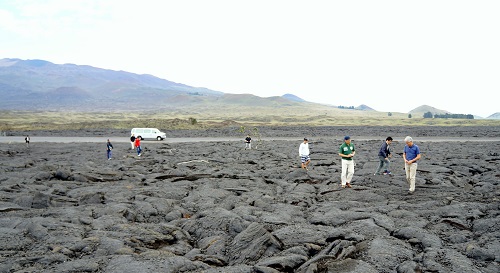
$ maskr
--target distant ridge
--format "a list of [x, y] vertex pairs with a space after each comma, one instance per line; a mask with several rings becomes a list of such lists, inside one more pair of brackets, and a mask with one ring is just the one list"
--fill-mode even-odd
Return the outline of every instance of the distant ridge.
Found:
[[[0, 109], [31, 110], [50, 110], [68, 109], [84, 111], [89, 111], [98, 109], [121, 110], [162, 108], [169, 104], [169, 100], [180, 95], [198, 97], [202, 96], [209, 97], [220, 97], [225, 93], [204, 88], [190, 86], [170, 81], [146, 74], [141, 75], [123, 71], [117, 71], [98, 68], [86, 65], [64, 64], [56, 64], [42, 60], [0, 59], [0, 105]], [[202, 101], [194, 99], [190, 101]]]
[[[226, 106], [259, 108], [266, 107], [272, 108], [296, 106], [305, 107], [327, 107], [327, 109], [367, 111], [379, 112], [364, 104], [357, 106], [337, 106], [330, 104], [309, 102], [291, 93], [287, 93], [281, 96], [261, 97], [250, 94], [232, 94], [201, 87], [195, 87], [171, 81], [146, 74], [136, 74], [124, 71], [120, 71], [98, 68], [87, 65], [65, 64], [56, 64], [43, 60], [25, 60], [13, 58], [0, 59], [0, 110], [49, 110], [100, 111], [104, 110], [115, 111], [140, 111], [175, 110], [181, 111], [212, 108], [224, 110]], [[434, 115], [451, 113], [449, 111], [438, 109], [425, 104], [410, 111], [415, 117], [419, 117], [425, 113], [430, 112]], [[500, 119], [500, 112], [491, 115], [486, 119]], [[458, 114], [470, 114], [468, 113], [454, 113]]]
[[452, 113], [451, 112], [444, 110], [438, 109], [431, 106], [426, 105], [422, 105], [414, 109], [409, 112], [411, 114], [422, 114], [430, 112], [434, 115], [438, 114], [439, 115], [448, 113]]
[[487, 119], [500, 119], [500, 112], [497, 112], [487, 117]]
[[362, 105], [357, 106], [359, 107], [355, 107], [356, 110], [371, 111], [376, 111], [370, 107], [366, 105], [362, 104]]
[[278, 107], [289, 106], [297, 103], [298, 102], [291, 101], [283, 97], [275, 96], [265, 98], [257, 96], [250, 94], [229, 94], [225, 93], [222, 97], [218, 98], [217, 103], [246, 106], [255, 107]]
[[297, 102], [306, 102], [306, 101], [299, 97], [295, 95], [287, 93], [288, 94], [284, 94], [282, 97], [289, 100]]
[[[422, 115], [429, 112], [432, 113], [433, 116], [436, 115], [454, 114], [471, 115], [470, 113], [453, 113], [449, 111], [438, 109], [431, 106], [426, 105], [422, 105], [410, 111], [409, 113], [416, 115]], [[498, 112], [486, 118], [488, 119], [500, 119], [500, 113]], [[484, 117], [482, 117], [474, 115], [474, 119], [484, 119]]]
[[102, 90], [118, 93], [128, 89], [158, 89], [174, 91], [186, 93], [191, 92], [215, 95], [221, 95], [224, 93], [203, 88], [194, 87], [183, 84], [170, 81], [146, 74], [141, 75], [123, 71], [118, 71], [98, 68], [86, 65], [64, 64], [56, 64], [46, 61], [40, 60], [0, 59], [0, 82], [11, 86], [17, 88], [29, 89], [33, 92], [47, 92], [62, 87], [77, 87], [88, 92], [91, 95], [103, 95]]

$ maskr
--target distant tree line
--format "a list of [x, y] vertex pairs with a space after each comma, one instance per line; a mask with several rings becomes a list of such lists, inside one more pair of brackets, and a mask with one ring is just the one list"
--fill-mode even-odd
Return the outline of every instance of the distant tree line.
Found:
[[355, 107], [353, 106], [338, 106], [339, 109], [355, 109]]
[[426, 112], [425, 114], [424, 112], [423, 118], [443, 118], [462, 119], [474, 119], [474, 116], [471, 114], [448, 114], [450, 113], [442, 114], [434, 114], [434, 115], [430, 112]]

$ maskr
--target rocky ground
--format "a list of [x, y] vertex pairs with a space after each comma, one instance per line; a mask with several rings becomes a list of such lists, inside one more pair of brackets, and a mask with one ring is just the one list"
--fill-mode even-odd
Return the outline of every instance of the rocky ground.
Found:
[[[143, 143], [144, 153], [140, 158], [127, 143], [114, 143], [113, 160], [106, 160], [105, 143], [37, 143], [33, 140], [29, 149], [22, 143], [0, 143], [0, 272], [311, 272], [500, 272], [500, 141], [474, 141], [420, 142], [418, 136], [483, 137], [500, 137], [499, 127], [457, 128], [343, 128], [329, 127], [307, 128], [269, 128], [259, 130], [267, 136], [298, 136], [296, 141], [265, 141], [255, 150], [244, 150], [243, 137], [241, 142], [197, 142], [173, 143], [152, 141]], [[340, 189], [340, 162], [337, 149], [342, 141], [334, 135], [344, 135], [347, 130], [350, 135], [380, 136], [380, 140], [358, 141], [352, 138], [357, 150], [353, 189]], [[404, 144], [401, 138], [408, 134], [413, 136], [423, 155], [418, 167], [416, 193], [408, 196], [401, 155]], [[377, 152], [389, 129], [395, 139], [393, 143], [392, 176], [373, 176], [378, 163]], [[235, 128], [198, 131], [169, 131], [171, 137], [237, 135]], [[301, 170], [298, 148], [304, 135], [310, 137], [312, 163], [309, 171]], [[88, 132], [29, 132], [33, 135], [108, 135], [105, 131]]]

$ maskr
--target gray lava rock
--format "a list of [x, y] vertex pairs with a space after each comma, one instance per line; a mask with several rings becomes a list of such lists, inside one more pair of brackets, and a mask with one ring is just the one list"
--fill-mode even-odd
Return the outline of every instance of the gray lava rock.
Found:
[[[241, 141], [194, 142], [190, 141], [171, 143], [144, 140], [145, 152], [138, 158], [127, 142], [114, 142], [113, 160], [106, 160], [105, 152], [94, 143], [60, 143], [55, 150], [49, 145], [36, 145], [36, 133], [28, 152], [23, 142], [0, 145], [0, 183], [0, 272], [226, 272], [230, 273], [325, 272], [487, 272], [499, 272], [500, 254], [500, 181], [500, 158], [494, 151], [500, 150], [500, 141], [436, 141], [421, 142], [418, 136], [500, 136], [500, 127], [355, 127], [299, 127], [278, 126], [262, 128], [260, 132], [267, 137], [277, 136], [296, 137], [297, 141], [284, 140], [264, 141], [258, 149], [244, 150]], [[424, 155], [418, 166], [415, 194], [409, 195], [401, 158], [403, 137], [411, 133]], [[342, 139], [339, 135], [350, 134], [357, 148], [355, 171], [351, 188], [340, 188], [341, 160], [336, 153]], [[391, 176], [373, 176], [378, 164], [377, 152], [386, 134], [394, 137]], [[222, 136], [238, 136], [238, 127], [201, 130], [171, 131], [169, 135], [183, 137]], [[297, 151], [303, 135], [311, 135], [311, 164], [308, 172], [301, 169]], [[48, 134], [98, 134], [106, 137], [111, 131], [105, 129], [95, 132], [42, 132]], [[373, 136], [375, 140], [358, 140], [356, 135]]]

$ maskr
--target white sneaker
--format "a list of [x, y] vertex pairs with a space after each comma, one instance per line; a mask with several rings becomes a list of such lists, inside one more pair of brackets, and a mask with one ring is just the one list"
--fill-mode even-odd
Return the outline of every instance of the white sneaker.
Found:
[[137, 155], [140, 157], [141, 155], [142, 154]]

